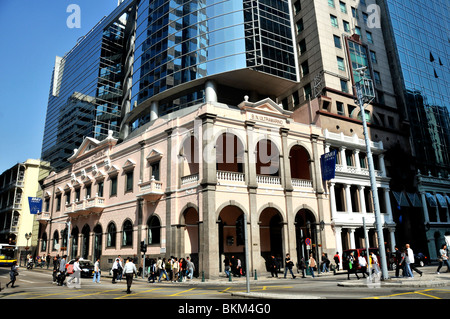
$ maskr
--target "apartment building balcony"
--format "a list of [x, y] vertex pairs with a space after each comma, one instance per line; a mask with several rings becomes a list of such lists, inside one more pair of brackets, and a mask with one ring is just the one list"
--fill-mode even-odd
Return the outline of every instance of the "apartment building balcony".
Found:
[[[369, 176], [369, 169], [367, 168], [358, 167], [354, 166], [347, 166], [339, 164], [336, 164], [336, 172], [339, 173], [356, 174], [360, 175]], [[374, 170], [376, 175], [376, 177], [383, 177], [383, 172], [379, 170]]]
[[92, 198], [86, 198], [80, 201], [76, 201], [65, 205], [65, 209], [66, 207], [65, 213], [71, 217], [76, 217], [89, 215], [95, 213], [100, 213], [104, 210], [105, 206], [105, 198], [96, 196]]
[[50, 212], [41, 212], [36, 215], [36, 221], [38, 221], [40, 223], [45, 224], [51, 221], [51, 216]]
[[138, 185], [139, 187], [139, 193], [136, 195], [141, 198], [142, 198], [147, 201], [154, 202], [160, 199], [164, 194], [162, 182], [158, 181], [156, 181], [153, 176], [150, 181], [144, 182], [141, 181]]
[[196, 184], [198, 184], [199, 180], [199, 174], [197, 173], [198, 174], [193, 174], [181, 177], [181, 187], [185, 187], [192, 186]]
[[218, 185], [237, 186], [244, 186], [246, 185], [245, 178], [245, 174], [240, 172], [224, 171], [217, 171], [216, 174]]
[[312, 180], [303, 179], [293, 178], [291, 180], [293, 188], [311, 188], [313, 187]]

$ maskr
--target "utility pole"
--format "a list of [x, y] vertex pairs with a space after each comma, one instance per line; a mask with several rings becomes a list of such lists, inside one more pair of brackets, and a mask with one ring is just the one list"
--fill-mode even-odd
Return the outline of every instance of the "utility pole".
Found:
[[367, 128], [367, 123], [365, 115], [364, 104], [366, 103], [370, 103], [375, 97], [372, 80], [365, 78], [365, 72], [368, 67], [365, 67], [354, 70], [360, 73], [361, 79], [355, 86], [357, 97], [356, 103], [357, 102], [360, 108], [366, 147], [367, 158], [368, 162], [370, 181], [374, 206], [376, 229], [378, 237], [379, 249], [381, 264], [382, 276], [384, 280], [389, 278], [384, 242], [383, 227], [382, 229], [380, 210], [374, 165], [371, 149], [371, 144]]

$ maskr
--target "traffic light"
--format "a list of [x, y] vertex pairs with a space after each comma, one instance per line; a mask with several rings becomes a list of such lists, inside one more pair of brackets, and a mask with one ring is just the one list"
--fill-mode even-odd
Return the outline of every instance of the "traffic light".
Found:
[[245, 231], [244, 226], [245, 228], [243, 216], [242, 214], [236, 221], [236, 243], [238, 246], [241, 245], [245, 245]]
[[141, 252], [145, 253], [147, 250], [147, 244], [146, 246], [145, 241], [141, 241], [140, 250]]

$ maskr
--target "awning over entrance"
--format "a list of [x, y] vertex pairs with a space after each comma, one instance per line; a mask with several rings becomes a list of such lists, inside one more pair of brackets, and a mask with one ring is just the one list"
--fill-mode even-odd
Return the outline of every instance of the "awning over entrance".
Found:
[[410, 205], [407, 199], [407, 197], [403, 191], [402, 192], [398, 192], [392, 191], [392, 193], [394, 196], [396, 200], [398, 206], [409, 207], [410, 207]]
[[437, 204], [436, 199], [434, 195], [430, 193], [425, 193], [426, 197], [427, 200], [429, 205], [431, 206], [429, 207], [437, 207]]
[[438, 201], [440, 207], [441, 206], [442, 208], [446, 208], [448, 207], [446, 199], [443, 195], [439, 194], [436, 194], [436, 197]]
[[420, 198], [417, 193], [407, 193], [407, 195], [409, 199], [412, 204], [413, 207], [422, 207], [422, 202]]

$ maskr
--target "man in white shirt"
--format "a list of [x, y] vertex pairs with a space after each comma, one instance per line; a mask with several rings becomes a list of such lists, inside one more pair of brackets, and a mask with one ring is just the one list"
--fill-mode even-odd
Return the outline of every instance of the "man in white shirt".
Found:
[[137, 270], [132, 258], [130, 257], [126, 263], [123, 269], [123, 275], [125, 275], [127, 283], [127, 294], [130, 294], [131, 292], [130, 288], [131, 288], [132, 283], [134, 274], [138, 273], [137, 272]]
[[358, 262], [361, 268], [361, 272], [362, 272], [364, 279], [366, 276], [366, 274], [369, 275], [367, 271], [367, 263], [366, 259], [362, 256], [359, 256], [358, 258]]
[[409, 265], [411, 270], [411, 274], [412, 274], [412, 270], [416, 271], [421, 277], [423, 273], [419, 270], [416, 268], [415, 263], [414, 254], [412, 249], [411, 249], [409, 244], [407, 244], [405, 245], [407, 252], [407, 257], [409, 260]]

